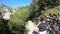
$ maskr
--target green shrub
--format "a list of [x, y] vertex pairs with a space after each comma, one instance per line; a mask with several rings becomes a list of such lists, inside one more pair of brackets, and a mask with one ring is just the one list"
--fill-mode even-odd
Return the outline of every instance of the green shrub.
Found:
[[15, 13], [11, 15], [8, 25], [10, 28], [9, 28], [12, 32], [15, 31], [15, 33], [20, 34], [26, 34], [27, 32], [25, 25], [26, 25], [26, 21], [28, 17], [29, 14], [28, 9], [29, 8], [24, 7], [22, 8], [18, 11], [14, 12]]
[[52, 13], [57, 14], [60, 12], [60, 6], [59, 6], [49, 9], [42, 14], [47, 16], [48, 14], [49, 16], [49, 12], [50, 13], [54, 14]]

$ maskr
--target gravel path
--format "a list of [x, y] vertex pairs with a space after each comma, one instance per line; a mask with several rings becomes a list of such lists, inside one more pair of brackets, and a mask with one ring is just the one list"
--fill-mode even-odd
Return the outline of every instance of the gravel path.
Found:
[[32, 21], [28, 21], [28, 34], [32, 34], [32, 33], [35, 28], [35, 26], [33, 22]]

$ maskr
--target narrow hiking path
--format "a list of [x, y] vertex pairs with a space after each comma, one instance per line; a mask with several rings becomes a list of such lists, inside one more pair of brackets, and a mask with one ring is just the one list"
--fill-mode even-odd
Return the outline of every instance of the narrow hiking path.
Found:
[[35, 26], [33, 22], [32, 21], [28, 21], [28, 34], [32, 34], [32, 33], [35, 28]]

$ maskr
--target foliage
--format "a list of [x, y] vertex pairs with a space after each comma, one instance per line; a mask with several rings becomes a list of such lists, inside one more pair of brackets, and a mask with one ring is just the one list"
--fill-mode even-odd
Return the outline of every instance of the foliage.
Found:
[[[49, 15], [49, 13], [54, 14], [58, 15], [56, 14], [60, 13], [60, 6], [58, 6], [47, 10], [43, 13], [41, 14], [47, 16]], [[38, 19], [39, 19], [41, 15], [37, 18]]]
[[27, 18], [29, 14], [28, 9], [27, 7], [23, 7], [18, 11], [17, 11], [12, 14], [8, 24], [8, 26], [11, 28], [9, 29], [13, 31], [11, 32], [15, 31], [15, 33], [20, 34], [27, 34], [25, 33], [26, 31], [26, 26], [25, 28]]
[[7, 27], [8, 20], [4, 20], [1, 16], [0, 18], [0, 34], [9, 34], [7, 33], [11, 34], [11, 30], [10, 32], [8, 25]]
[[46, 15], [50, 15], [48, 14], [50, 13], [54, 14], [52, 13], [57, 14], [60, 12], [60, 6], [57, 6], [57, 7], [50, 9], [49, 9], [45, 12], [41, 14], [48, 16]]
[[56, 6], [60, 5], [60, 4], [59, 0], [33, 0], [30, 6], [30, 7], [29, 11], [30, 9], [30, 14], [29, 19], [32, 20], [33, 18], [33, 20], [40, 16], [42, 14], [42, 10], [45, 11], [48, 9], [53, 8]]

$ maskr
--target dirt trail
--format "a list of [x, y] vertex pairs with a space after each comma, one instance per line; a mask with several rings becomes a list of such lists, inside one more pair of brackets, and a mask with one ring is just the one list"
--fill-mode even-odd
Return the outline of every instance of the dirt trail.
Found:
[[33, 22], [32, 21], [28, 21], [28, 34], [32, 34], [32, 33], [35, 28], [35, 26]]

